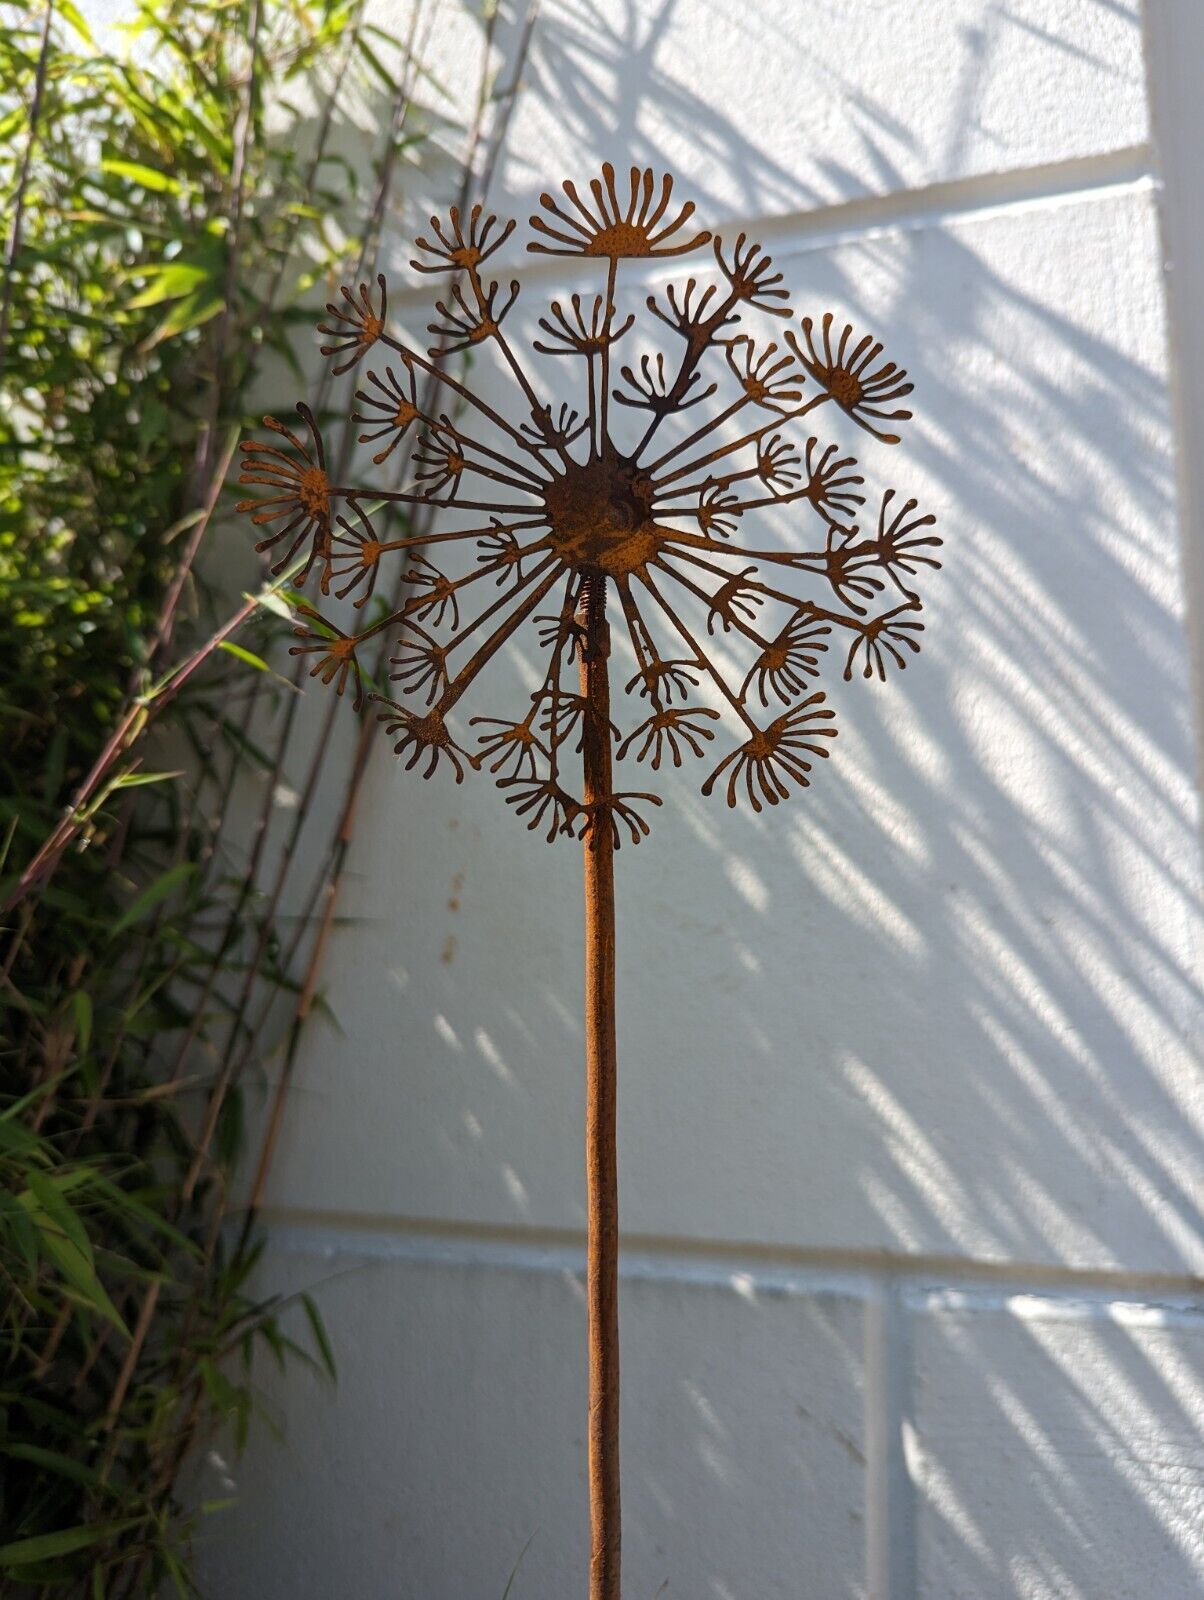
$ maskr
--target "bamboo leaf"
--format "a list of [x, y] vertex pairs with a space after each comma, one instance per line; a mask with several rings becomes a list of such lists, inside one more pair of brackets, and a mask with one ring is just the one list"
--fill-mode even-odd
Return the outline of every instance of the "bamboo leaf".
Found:
[[130, 770], [121, 774], [110, 786], [110, 790], [133, 788], [176, 779], [184, 775], [182, 769], [164, 772], [142, 772]]
[[187, 295], [177, 303], [141, 347], [144, 352], [148, 352], [164, 341], [202, 325], [226, 309], [222, 294], [199, 292]]
[[22, 1260], [27, 1275], [32, 1278], [37, 1274], [39, 1262], [38, 1232], [27, 1212], [20, 1204], [17, 1197], [5, 1191], [0, 1191], [0, 1239]]
[[248, 665], [260, 671], [270, 672], [271, 670], [267, 662], [249, 650], [231, 640], [223, 640], [218, 647]]
[[59, 1476], [65, 1477], [91, 1488], [102, 1487], [102, 1480], [97, 1472], [78, 1459], [43, 1446], [17, 1441], [5, 1441], [0, 1444], [0, 1454], [41, 1466]]
[[139, 163], [115, 158], [103, 158], [100, 163], [101, 171], [111, 175], [125, 177], [151, 191], [161, 193], [170, 193], [181, 197], [185, 192], [184, 186], [169, 174]]
[[395, 91], [394, 79], [379, 57], [367, 42], [361, 33], [357, 41], [358, 52], [386, 91], [391, 94]]
[[307, 1293], [302, 1293], [300, 1300], [313, 1337], [321, 1356], [323, 1366], [332, 1381], [337, 1380], [337, 1372], [334, 1355], [322, 1317], [311, 1296]]
[[0, 1566], [9, 1569], [25, 1566], [70, 1554], [104, 1542], [117, 1535], [141, 1524], [146, 1518], [130, 1518], [104, 1523], [91, 1523], [19, 1540], [0, 1546]]
[[[93, 1261], [91, 1244], [83, 1225], [53, 1179], [32, 1168], [27, 1174], [28, 1191], [34, 1201], [84, 1259], [90, 1269]], [[31, 1206], [31, 1214], [37, 1216]]]
[[27, 1187], [17, 1198], [37, 1230], [41, 1249], [55, 1264], [66, 1281], [84, 1301], [129, 1337], [124, 1323], [96, 1275], [91, 1243], [81, 1222], [62, 1192], [62, 1184], [31, 1168], [26, 1175]]
[[110, 940], [141, 919], [170, 894], [190, 880], [196, 874], [196, 863], [184, 862], [168, 869], [135, 899], [122, 916], [113, 924], [109, 934]]
[[36, 1136], [16, 1120], [11, 1108], [0, 1120], [0, 1153], [18, 1153], [27, 1156], [39, 1148], [39, 1142]]
[[205, 1388], [215, 1409], [223, 1416], [238, 1409], [238, 1392], [214, 1362], [204, 1358], [200, 1363], [200, 1369]]
[[181, 1600], [188, 1600], [196, 1592], [176, 1554], [166, 1545], [162, 1545], [159, 1551], [177, 1594]]
[[75, 1020], [77, 1051], [80, 1056], [86, 1055], [90, 1045], [93, 1021], [93, 1008], [91, 998], [85, 990], [77, 990], [70, 996], [70, 1005]]
[[184, 263], [171, 262], [157, 267], [140, 269], [142, 275], [152, 275], [152, 283], [126, 303], [127, 310], [143, 309], [196, 292], [215, 281], [216, 274], [212, 267], [199, 267]]
[[170, 543], [180, 534], [190, 529], [203, 519], [206, 513], [204, 508], [196, 508], [170, 525], [162, 534], [162, 538], [164, 545]]
[[251, 602], [291, 623], [295, 620], [292, 611], [279, 590], [265, 589], [253, 595], [244, 591], [243, 598]]
[[63, 16], [90, 47], [95, 47], [95, 41], [87, 24], [72, 0], [57, 0], [57, 10]]
[[63, 1277], [85, 1303], [111, 1323], [128, 1339], [129, 1335], [127, 1327], [96, 1275], [92, 1267], [68, 1240], [62, 1237], [53, 1226], [42, 1226], [42, 1214], [34, 1212], [31, 1218], [38, 1227], [42, 1248], [58, 1268]]
[[536, 1536], [537, 1529], [529, 1537], [519, 1553], [510, 1574], [502, 1595], [502, 1600], [509, 1600], [517, 1576], [522, 1563], [528, 1551]]

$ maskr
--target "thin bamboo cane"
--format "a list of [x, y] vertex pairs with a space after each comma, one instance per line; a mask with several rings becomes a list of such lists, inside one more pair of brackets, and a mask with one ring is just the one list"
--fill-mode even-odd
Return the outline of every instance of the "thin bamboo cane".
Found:
[[[183, 1183], [183, 1198], [189, 1200], [205, 1166], [224, 1100], [253, 1051], [237, 1053], [254, 984], [255, 975], [272, 929], [274, 915], [294, 859], [294, 846], [318, 780], [333, 729], [333, 717], [328, 717], [312, 752], [290, 842], [281, 853], [273, 887], [267, 897], [268, 911], [260, 920], [260, 934], [248, 967], [248, 979], [239, 995], [192, 1164]], [[411, 109], [421, 67], [422, 54], [429, 39], [430, 21], [419, 44], [418, 31], [420, 17], [433, 15], [433, 8], [415, 5], [406, 47], [407, 70], [393, 105], [389, 133], [383, 145], [378, 179], [354, 273], [358, 279], [374, 260], [393, 182], [401, 133]], [[276, 773], [280, 771], [293, 735], [295, 704], [291, 706], [276, 749]], [[267, 827], [273, 803], [274, 782], [265, 794], [258, 827], [261, 833]], [[353, 448], [353, 429], [345, 426], [338, 455], [345, 466]], [[319, 389], [318, 409], [325, 405], [333, 379], [328, 370]], [[253, 860], [247, 878], [248, 888], [257, 882], [259, 861]], [[299, 684], [303, 663], [299, 659], [293, 682]]]
[[[249, 1203], [239, 1235], [239, 1252], [246, 1248], [261, 1207], [279, 1135], [304, 1022], [308, 1017], [340, 894], [345, 863], [352, 842], [355, 817], [364, 776], [379, 724], [371, 720], [364, 722], [323, 869], [315, 879], [299, 927], [283, 963], [289, 971], [303, 941], [304, 930], [320, 900], [322, 907], [288, 1034], [284, 1058], [261, 1143]], [[530, 0], [509, 86], [505, 90], [489, 93], [488, 63], [497, 21], [496, 8], [489, 13], [484, 44], [486, 68], [477, 100], [457, 203], [466, 211], [474, 185], [482, 193], [488, 186], [509, 120], [538, 11], [538, 0]], [[487, 143], [483, 176], [477, 181], [476, 156], [482, 141], [482, 123], [492, 100], [496, 119]], [[252, 1028], [235, 1074], [252, 1055], [269, 1008], [266, 1004]], [[382, 215], [389, 174], [383, 170], [372, 217], [376, 228]], [[378, 671], [388, 655], [389, 634], [385, 633], [377, 662]], [[319, 765], [325, 753], [325, 741], [319, 741], [312, 760]], [[366, 264], [367, 239], [355, 277], [361, 276]], [[436, 379], [430, 377], [423, 394], [434, 391]], [[399, 606], [404, 578], [392, 603]], [[409, 54], [417, 61], [412, 33]], [[399, 482], [408, 456], [399, 461]]]
[[237, 1256], [246, 1252], [262, 1203], [282, 1124], [302, 1031], [310, 1014], [343, 883], [345, 859], [352, 842], [363, 777], [371, 747], [371, 724], [362, 723], [351, 781], [348, 786], [337, 830], [329, 873], [323, 875], [321, 895], [322, 905], [317, 929], [289, 1027], [283, 1060], [261, 1144], [247, 1208], [240, 1231]]
[[[239, 286], [246, 197], [246, 167], [256, 130], [256, 107], [262, 66], [260, 40], [263, 17], [263, 0], [252, 0], [248, 44], [249, 60], [244, 91], [240, 97], [232, 133], [232, 157], [229, 179], [230, 201], [223, 308], [214, 325], [211, 338], [211, 371], [205, 419], [198, 437], [193, 479], [200, 499], [215, 477], [220, 485], [226, 472], [213, 470], [213, 459], [225, 385], [223, 369], [226, 361]], [[172, 620], [168, 621], [161, 643], [169, 643]], [[174, 607], [169, 617], [174, 621]]]
[[[260, 608], [261, 597], [250, 596], [222, 625], [171, 674], [150, 698], [139, 697], [129, 705], [110, 735], [89, 772], [78, 787], [61, 820], [34, 855], [0, 909], [1, 916], [16, 908], [31, 892], [51, 876], [61, 856], [82, 827], [86, 809], [117, 762], [135, 743], [149, 722], [164, 708], [221, 646]], [[262, 594], [278, 592], [292, 575], [291, 568], [271, 590], [265, 589]]]
[[[245, 1216], [238, 1251], [246, 1248], [275, 1148], [300, 1033], [312, 1002], [336, 903], [360, 787], [377, 724], [365, 722], [327, 868], [316, 888], [323, 901], [323, 911], [290, 1032], [287, 1058], [260, 1153], [251, 1204]], [[398, 99], [382, 161], [376, 195], [357, 269], [358, 276], [376, 245], [392, 180], [401, 127], [411, 104], [421, 49], [415, 47], [418, 22], [424, 8], [417, 6], [406, 53], [411, 66]], [[230, 1059], [250, 995], [242, 996], [235, 1019], [192, 1169], [185, 1182], [189, 1192], [198, 1178], [200, 1165], [207, 1156], [217, 1110], [230, 1082], [253, 1052], [253, 1043], [235, 1060]], [[141, 1341], [135, 1332], [132, 1358], [127, 1354], [105, 1425], [112, 1426], [133, 1376]], [[294, 852], [286, 847], [271, 898], [273, 913]], [[331, 729], [327, 727], [319, 738], [311, 766], [311, 778], [316, 779]], [[216, 1206], [205, 1258], [211, 1255], [225, 1207], [219, 1202]], [[306, 779], [306, 801], [299, 808], [299, 821], [307, 812], [311, 780]], [[472, 181], [472, 168], [466, 165], [465, 190]], [[146, 1333], [150, 1316], [140, 1319], [140, 1332]], [[484, 113], [485, 95], [480, 96], [478, 117]], [[386, 655], [387, 640], [382, 640], [381, 659]], [[135, 1567], [135, 1585], [144, 1560]], [[158, 1284], [147, 1294], [157, 1298]], [[166, 1471], [168, 1481], [174, 1480], [174, 1470]], [[290, 965], [295, 947], [285, 961]], [[308, 910], [301, 921], [308, 923]]]
[[31, 173], [33, 156], [37, 141], [51, 45], [54, 0], [47, 0], [43, 17], [32, 102], [29, 114], [29, 133], [14, 197], [10, 230], [5, 251], [3, 286], [0, 292], [0, 373], [4, 370], [8, 349], [15, 267], [21, 246], [24, 215]]

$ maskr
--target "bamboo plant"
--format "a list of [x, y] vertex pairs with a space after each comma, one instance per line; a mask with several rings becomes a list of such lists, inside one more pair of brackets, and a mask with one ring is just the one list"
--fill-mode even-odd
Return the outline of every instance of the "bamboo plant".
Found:
[[[0, 1303], [5, 1335], [0, 1410], [0, 1593], [127, 1596], [196, 1591], [189, 1541], [198, 1515], [178, 1490], [185, 1452], [220, 1428], [243, 1440], [257, 1408], [252, 1358], [306, 1361], [332, 1373], [334, 1357], [312, 1300], [264, 1301], [250, 1286], [261, 1247], [250, 1215], [226, 1231], [231, 1179], [243, 1154], [262, 1188], [283, 1106], [260, 1150], [243, 1151], [244, 1086], [273, 1045], [272, 1012], [285, 999], [298, 1029], [320, 997], [315, 951], [337, 840], [295, 889], [311, 913], [287, 924], [280, 916], [287, 867], [268, 869], [275, 786], [299, 759], [289, 746], [298, 692], [273, 666], [289, 574], [230, 593], [206, 582], [207, 548], [227, 509], [226, 480], [251, 391], [297, 365], [292, 336], [305, 297], [336, 273], [369, 268], [397, 183], [401, 149], [420, 150], [413, 114], [430, 8], [417, 0], [398, 39], [370, 25], [358, 0], [131, 0], [129, 30], [102, 44], [69, 0], [0, 6], [0, 211], [5, 219], [0, 307]], [[230, 824], [235, 785], [261, 791], [245, 834]], [[339, 148], [370, 151], [363, 185]]]

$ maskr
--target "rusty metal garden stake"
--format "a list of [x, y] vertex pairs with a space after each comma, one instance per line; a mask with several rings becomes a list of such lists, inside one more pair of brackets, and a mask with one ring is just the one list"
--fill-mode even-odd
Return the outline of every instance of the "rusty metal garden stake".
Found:
[[[862, 528], [863, 477], [853, 456], [810, 435], [793, 444], [786, 426], [827, 405], [882, 443], [894, 444], [912, 385], [875, 340], [828, 315], [782, 331], [783, 344], [743, 331], [749, 314], [790, 320], [789, 292], [767, 253], [741, 233], [730, 250], [707, 230], [694, 231], [692, 202], [673, 210], [671, 178], [633, 167], [624, 185], [607, 164], [584, 196], [570, 180], [531, 219], [530, 252], [606, 265], [604, 292], [551, 300], [529, 345], [538, 355], [584, 362], [584, 409], [554, 403], [502, 328], [520, 296], [481, 271], [517, 226], [482, 211], [433, 218], [413, 269], [450, 278], [425, 353], [388, 330], [386, 281], [343, 288], [324, 328], [336, 375], [379, 353], [357, 393], [359, 440], [379, 468], [406, 442], [412, 484], [404, 491], [332, 481], [317, 420], [298, 404], [304, 436], [269, 416], [274, 442], [246, 441], [241, 481], [267, 489], [238, 507], [268, 530], [256, 548], [272, 552], [274, 573], [303, 558], [300, 585], [317, 575], [319, 591], [362, 609], [372, 597], [383, 557], [400, 554], [409, 591], [398, 609], [356, 632], [302, 603], [293, 653], [314, 658], [310, 674], [365, 703], [358, 650], [381, 633], [396, 638], [391, 694], [370, 694], [407, 770], [488, 771], [527, 828], [584, 842], [591, 1600], [620, 1600], [619, 1389], [614, 852], [651, 831], [642, 809], [662, 804], [658, 795], [615, 790], [611, 759], [650, 766], [702, 756], [725, 720], [739, 733], [701, 787], [760, 813], [805, 787], [836, 734], [833, 709], [814, 684], [833, 641], [848, 640], [843, 676], [884, 679], [920, 648], [918, 574], [939, 565], [933, 519], [887, 489]], [[522, 717], [474, 716], [475, 752], [448, 720], [484, 668], [531, 623], [547, 665]], [[679, 345], [677, 359], [647, 345], [616, 369], [613, 350], [637, 322], [618, 308], [618, 264], [682, 256], [711, 245], [706, 272], [645, 295], [644, 306]], [[611, 719], [607, 599], [613, 590], [639, 722], [624, 738]], [[496, 404], [447, 368], [451, 357], [489, 349], [512, 395]], [[736, 542], [745, 517], [790, 518], [766, 548]], [[681, 418], [717, 393], [722, 380], [730, 396], [699, 426]], [[583, 758], [580, 795], [567, 788], [565, 749]], [[446, 526], [413, 529], [416, 508], [446, 511]], [[817, 540], [799, 541], [792, 520], [800, 512], [815, 520]], [[826, 593], [823, 601], [793, 592], [802, 578]]]
[[[610, 829], [595, 829], [584, 844], [586, 1105], [587, 1283], [589, 1382], [588, 1455], [591, 1525], [590, 1600], [619, 1600], [621, 1548], [619, 1449], [620, 1366], [618, 1312], [617, 1052], [616, 1043], [614, 849]], [[580, 653], [581, 692], [586, 708], [582, 743], [585, 804], [599, 804], [611, 791], [609, 665], [610, 643], [604, 580], [587, 583], [578, 620], [583, 630]]]

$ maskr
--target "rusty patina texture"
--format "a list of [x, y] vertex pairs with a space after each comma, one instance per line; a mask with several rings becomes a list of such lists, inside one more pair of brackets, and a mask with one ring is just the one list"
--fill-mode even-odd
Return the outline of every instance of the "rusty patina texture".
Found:
[[[938, 564], [934, 518], [887, 489], [863, 528], [864, 480], [855, 457], [798, 425], [827, 405], [881, 443], [894, 444], [912, 386], [876, 340], [827, 314], [794, 330], [788, 292], [768, 253], [741, 234], [729, 248], [674, 200], [672, 179], [633, 167], [622, 183], [608, 164], [583, 193], [569, 180], [530, 220], [529, 251], [605, 270], [597, 289], [551, 299], [522, 355], [505, 330], [521, 291], [482, 272], [516, 228], [481, 209], [432, 219], [412, 267], [450, 279], [421, 350], [390, 331], [385, 280], [344, 289], [322, 330], [337, 374], [367, 360], [355, 418], [374, 467], [405, 460], [409, 486], [333, 482], [316, 419], [299, 404], [303, 433], [266, 417], [275, 441], [245, 443], [242, 482], [265, 487], [264, 497], [243, 501], [279, 574], [301, 560], [299, 582], [365, 607], [388, 556], [406, 562], [407, 595], [399, 609], [353, 632], [306, 606], [293, 652], [314, 655], [312, 674], [364, 700], [358, 652], [382, 632], [396, 639], [391, 695], [371, 694], [408, 770], [488, 771], [528, 828], [585, 841], [588, 1255], [592, 1600], [619, 1600], [618, 1353], [613, 850], [650, 832], [645, 813], [660, 797], [614, 789], [612, 762], [660, 765], [707, 756], [725, 717], [737, 734], [701, 786], [760, 812], [806, 786], [837, 732], [818, 677], [843, 643], [845, 677], [884, 678], [920, 647], [918, 575]], [[519, 717], [470, 717], [474, 749], [447, 721], [485, 667], [528, 624], [544, 662], [542, 680]], [[700, 273], [643, 295], [646, 327], [618, 308], [619, 263], [659, 261], [707, 250]], [[611, 720], [607, 602], [613, 593], [628, 655], [625, 688], [638, 720], [625, 734]], [[490, 349], [511, 393], [500, 409], [451, 370], [457, 356]], [[581, 407], [550, 401], [530, 352], [578, 363]], [[788, 539], [759, 549], [737, 539], [759, 513], [790, 517]], [[416, 511], [441, 513], [415, 532]], [[615, 349], [645, 339], [626, 362]]]

